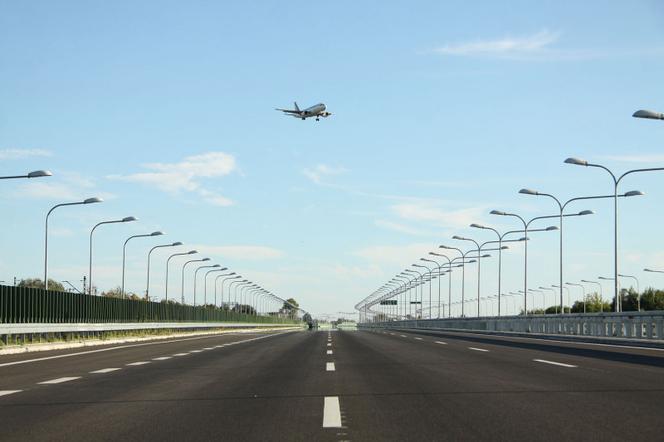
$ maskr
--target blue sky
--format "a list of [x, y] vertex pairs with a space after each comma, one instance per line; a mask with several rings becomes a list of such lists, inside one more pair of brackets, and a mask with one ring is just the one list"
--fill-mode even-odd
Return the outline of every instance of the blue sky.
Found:
[[[632, 119], [630, 113], [640, 108], [664, 111], [664, 7], [658, 2], [473, 2], [264, 2], [69, 2], [2, 2], [0, 16], [0, 176], [43, 168], [53, 170], [54, 178], [4, 181], [0, 190], [2, 217], [0, 280], [42, 275], [44, 215], [54, 203], [101, 195], [106, 201], [95, 206], [62, 209], [52, 218], [50, 266], [53, 279], [79, 281], [87, 271], [87, 234], [95, 222], [134, 214], [140, 222], [105, 227], [96, 234], [95, 283], [102, 289], [118, 286], [122, 243], [127, 236], [163, 228], [168, 237], [130, 242], [127, 289], [140, 293], [145, 289], [145, 256], [150, 245], [178, 240], [284, 297], [294, 297], [313, 313], [349, 312], [355, 303], [430, 250], [457, 234], [492, 240], [491, 233], [466, 228], [473, 221], [508, 230], [517, 224], [487, 215], [494, 208], [516, 211], [528, 217], [554, 213], [551, 201], [516, 194], [524, 186], [566, 197], [610, 193], [610, 178], [601, 172], [562, 164], [567, 156], [580, 156], [620, 170], [664, 164], [662, 122]], [[661, 227], [664, 174], [629, 177], [622, 190], [640, 189], [648, 195], [621, 204], [622, 272], [638, 275], [642, 286], [664, 286], [662, 278], [641, 272], [644, 267], [664, 268]], [[565, 280], [574, 281], [612, 274], [611, 202], [573, 205], [573, 209], [594, 209], [597, 214], [566, 223]], [[557, 283], [557, 234], [533, 235], [529, 277], [535, 286]], [[334, 116], [319, 122], [284, 117], [272, 108], [290, 106], [294, 99], [302, 106], [324, 101]], [[504, 291], [521, 289], [522, 249], [515, 247], [505, 254]], [[483, 264], [483, 294], [496, 293], [496, 260]], [[165, 252], [155, 256], [153, 295], [163, 288]], [[467, 290], [472, 294], [477, 281], [469, 278]], [[459, 279], [453, 277], [456, 298]]]

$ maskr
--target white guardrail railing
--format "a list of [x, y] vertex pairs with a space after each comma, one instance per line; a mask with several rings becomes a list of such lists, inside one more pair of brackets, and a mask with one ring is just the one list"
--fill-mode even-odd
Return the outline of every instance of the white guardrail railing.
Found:
[[664, 340], [664, 311], [650, 311], [642, 312], [541, 315], [494, 317], [403, 320], [361, 323], [360, 328], [440, 329], [446, 330], [496, 332], [550, 335], [582, 336], [604, 338], [617, 338], [641, 340]]
[[268, 328], [291, 327], [298, 327], [300, 324], [254, 323], [248, 322], [244, 323], [214, 322], [174, 322], [170, 323], [154, 322], [142, 322], [138, 323], [8, 323], [4, 324], [0, 323], [0, 336], [7, 335], [62, 333], [106, 332], [121, 331], [145, 330], [162, 329], [185, 329], [189, 330], [198, 329], [229, 328]]

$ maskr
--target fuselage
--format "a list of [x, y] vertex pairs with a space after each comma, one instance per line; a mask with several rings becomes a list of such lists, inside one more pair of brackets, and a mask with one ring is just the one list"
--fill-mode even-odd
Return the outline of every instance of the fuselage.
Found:
[[305, 116], [313, 116], [318, 115], [322, 113], [326, 110], [326, 108], [325, 104], [321, 103], [315, 105], [305, 109], [302, 111]]

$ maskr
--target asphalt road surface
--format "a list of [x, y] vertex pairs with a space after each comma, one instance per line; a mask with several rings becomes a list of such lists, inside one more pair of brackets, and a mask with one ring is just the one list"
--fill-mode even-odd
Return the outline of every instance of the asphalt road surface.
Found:
[[488, 337], [469, 334], [362, 331], [298, 331], [266, 333], [221, 335], [0, 357], [0, 440], [41, 441], [141, 441], [146, 440], [307, 441], [582, 440], [587, 441], [664, 440], [664, 351], [516, 338]]

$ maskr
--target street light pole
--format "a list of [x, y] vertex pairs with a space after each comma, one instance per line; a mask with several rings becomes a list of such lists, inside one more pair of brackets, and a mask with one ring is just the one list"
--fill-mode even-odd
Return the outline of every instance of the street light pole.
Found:
[[233, 279], [241, 277], [234, 272], [230, 272], [232, 273], [219, 275], [215, 277], [214, 286], [215, 300], [214, 302], [216, 307], [217, 303], [217, 283], [218, 279], [222, 277], [227, 277], [222, 280], [221, 291], [221, 301], [219, 307], [223, 309], [223, 283], [228, 279]]
[[582, 285], [582, 284], [567, 282], [565, 284], [567, 285], [580, 287], [582, 289], [583, 299], [583, 313], [586, 314], [586, 302], [587, 302], [585, 290], [585, 286]]
[[[612, 178], [614, 186], [614, 192], [613, 196], [614, 202], [614, 296], [616, 309], [620, 309], [618, 298], [619, 294], [618, 265], [618, 187], [622, 179], [631, 174], [637, 173], [657, 171], [664, 171], [664, 167], [635, 169], [627, 171], [618, 177], [609, 169], [601, 164], [591, 163], [585, 160], [576, 158], [567, 158], [564, 162], [568, 164], [599, 168], [605, 170]], [[647, 116], [643, 114], [651, 111], [637, 111], [634, 115], [636, 117], [651, 118], [654, 116]], [[630, 196], [643, 195], [642, 192], [635, 193], [635, 191], [625, 193], [625, 196]]]
[[201, 266], [197, 267], [194, 272], [193, 289], [193, 305], [195, 308], [196, 304], [196, 294], [197, 278], [197, 274], [199, 270], [207, 268], [218, 268], [222, 267], [218, 264], [213, 264], [215, 265]]
[[89, 263], [88, 286], [88, 291], [90, 295], [92, 295], [93, 279], [92, 269], [93, 255], [93, 233], [99, 226], [109, 224], [121, 223], [137, 221], [137, 218], [130, 216], [121, 219], [99, 222], [91, 229], [89, 241]]
[[601, 283], [597, 281], [588, 280], [582, 279], [581, 282], [593, 284], [597, 285], [599, 287], [600, 305], [600, 312], [603, 312], [603, 288]]
[[[478, 297], [477, 306], [477, 316], [480, 317], [480, 294], [481, 272], [481, 259], [478, 259], [477, 263], [478, 265], [478, 272], [477, 276], [478, 280], [477, 285], [477, 299]], [[453, 239], [465, 241], [470, 241], [474, 243], [477, 247], [477, 253], [479, 257], [481, 254], [481, 248], [480, 244], [476, 241], [470, 238], [463, 237], [455, 235], [451, 238]]]
[[48, 290], [48, 227], [49, 217], [53, 211], [57, 208], [66, 206], [81, 205], [103, 202], [103, 199], [95, 197], [89, 198], [79, 202], [64, 203], [58, 204], [52, 207], [47, 213], [45, 220], [45, 231], [44, 254], [44, 284], [45, 290]]
[[180, 253], [176, 253], [171, 255], [167, 258], [166, 265], [166, 271], [165, 296], [165, 300], [168, 301], [168, 294], [169, 272], [169, 264], [170, 260], [174, 257], [181, 256], [197, 254], [199, 252], [196, 250], [189, 250], [191, 251]]
[[146, 292], [145, 290], [146, 295], [146, 299], [149, 299], [150, 271], [151, 255], [154, 250], [160, 248], [170, 247], [174, 247], [182, 245], [182, 243], [180, 242], [173, 242], [175, 243], [154, 246], [149, 250], [147, 258], [147, 275]]
[[201, 258], [203, 259], [198, 259], [190, 260], [185, 262], [182, 267], [181, 286], [181, 302], [184, 306], [185, 302], [184, 300], [185, 278], [185, 271], [186, 267], [189, 263], [200, 262], [206, 262], [210, 260], [210, 258]]
[[[204, 300], [203, 305], [207, 305], [207, 278], [210, 273], [228, 270], [225, 266], [221, 268], [215, 268], [206, 272], [204, 276]], [[215, 304], [214, 304], [216, 307], [216, 296], [215, 299]]]
[[[126, 253], [126, 247], [128, 242], [133, 238], [150, 237], [160, 236], [164, 234], [162, 231], [155, 231], [150, 234], [134, 235], [127, 238], [123, 245], [122, 268], [122, 275], [121, 294], [124, 299], [125, 296], [125, 275]], [[147, 294], [146, 297], [147, 300]]]
[[9, 179], [33, 178], [44, 177], [52, 176], [51, 172], [47, 170], [36, 170], [38, 171], [33, 171], [28, 173], [24, 175], [10, 176], [0, 176], [0, 180]]
[[637, 297], [637, 310], [641, 312], [640, 300], [641, 296], [639, 286], [639, 282], [637, 278], [637, 277], [631, 275], [619, 274], [617, 275], [620, 277], [629, 278], [633, 279], [636, 283]]

